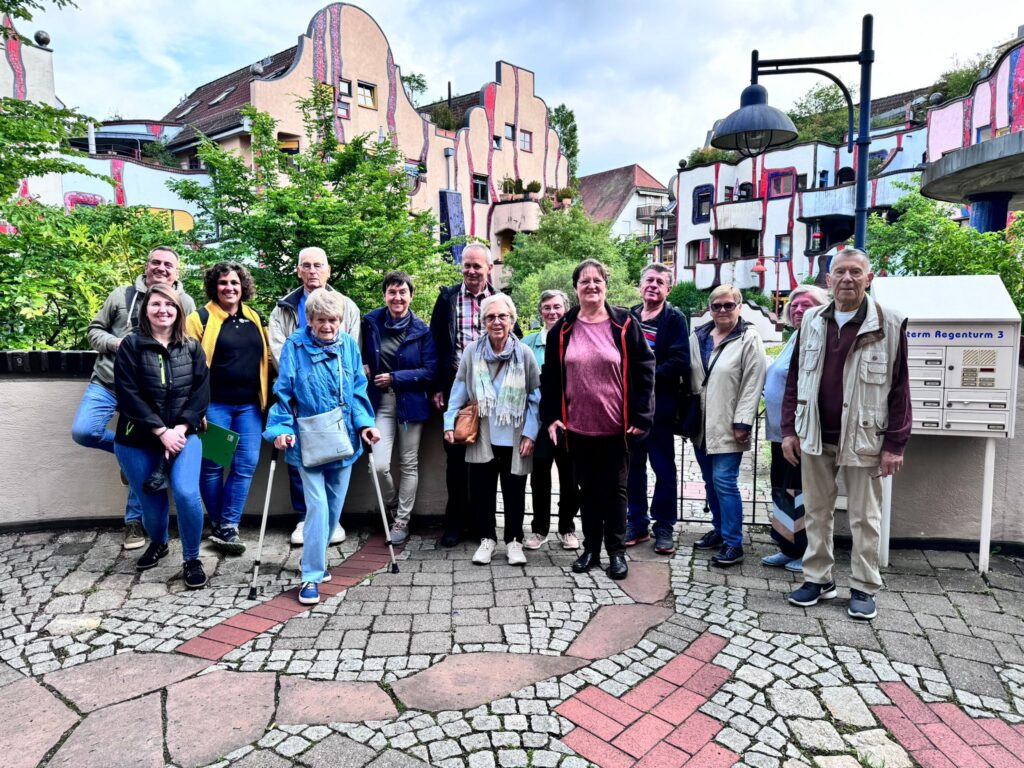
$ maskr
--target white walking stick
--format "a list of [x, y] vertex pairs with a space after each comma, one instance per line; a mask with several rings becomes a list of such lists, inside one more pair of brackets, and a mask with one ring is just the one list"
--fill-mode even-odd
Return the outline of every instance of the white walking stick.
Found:
[[267, 522], [274, 476], [278, 452], [278, 448], [273, 448], [272, 453], [268, 476], [266, 495], [263, 510], [258, 544], [251, 585], [248, 596], [248, 600], [255, 600], [258, 593], [257, 585], [258, 573], [261, 562], [262, 550]]
[[369, 469], [373, 482], [375, 488], [376, 496], [384, 528], [384, 534], [388, 547], [391, 559], [391, 573], [398, 573], [399, 569], [390, 537], [390, 531], [387, 519], [381, 490], [372, 451], [372, 446], [368, 446], [367, 454]]

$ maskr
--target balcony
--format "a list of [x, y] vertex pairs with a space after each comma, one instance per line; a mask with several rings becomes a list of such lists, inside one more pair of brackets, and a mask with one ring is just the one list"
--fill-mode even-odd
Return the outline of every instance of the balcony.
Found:
[[736, 230], [761, 231], [763, 222], [763, 202], [759, 199], [754, 200], [724, 203], [715, 206], [711, 222], [711, 231], [716, 232], [727, 230]]
[[664, 207], [661, 205], [643, 205], [636, 208], [636, 218], [638, 222], [653, 222], [657, 214]]
[[497, 234], [504, 231], [519, 232], [532, 232], [538, 229], [541, 216], [540, 202], [525, 200], [516, 200], [493, 204], [492, 231]]
[[855, 212], [855, 188], [853, 184], [806, 191], [802, 193], [801, 220], [812, 220], [824, 217], [839, 216], [848, 216], [853, 217]]

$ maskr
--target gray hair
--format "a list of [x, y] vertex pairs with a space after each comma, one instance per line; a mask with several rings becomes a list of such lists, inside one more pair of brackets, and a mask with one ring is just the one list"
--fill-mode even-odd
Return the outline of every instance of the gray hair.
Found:
[[483, 253], [487, 261], [488, 265], [493, 265], [493, 256], [489, 247], [481, 243], [475, 242], [465, 246], [463, 250], [463, 256], [468, 251], [472, 249], [478, 249]]
[[303, 257], [307, 255], [314, 256], [322, 258], [325, 263], [328, 262], [328, 257], [324, 249], [316, 246], [310, 246], [301, 249], [298, 254], [297, 263], [301, 263]]
[[848, 247], [837, 252], [832, 258], [830, 266], [830, 271], [835, 262], [841, 258], [845, 258], [856, 257], [862, 260], [867, 271], [871, 271], [871, 264], [870, 259], [864, 250]]
[[501, 302], [507, 306], [512, 319], [513, 324], [517, 323], [518, 317], [517, 310], [511, 298], [506, 294], [499, 292], [487, 297], [481, 302], [479, 311], [482, 319], [486, 314], [487, 309], [494, 304]]
[[538, 313], [542, 304], [554, 298], [560, 298], [565, 309], [568, 310], [569, 306], [569, 300], [565, 292], [557, 289], [550, 289], [542, 291], [538, 303]]
[[640, 274], [641, 281], [647, 272], [652, 271], [661, 274], [668, 275], [670, 285], [673, 281], [673, 270], [664, 264], [657, 262], [652, 262], [644, 266]]
[[743, 302], [742, 292], [735, 286], [728, 283], [723, 283], [712, 290], [708, 299], [709, 304], [717, 298], [721, 296], [728, 295], [734, 299], [738, 304]]
[[828, 295], [826, 291], [816, 285], [808, 284], [801, 284], [792, 289], [788, 297], [788, 300], [784, 308], [780, 319], [786, 325], [792, 327], [790, 312], [790, 304], [798, 296], [805, 294], [811, 297], [817, 306], [820, 306], [828, 303]]
[[311, 323], [317, 314], [329, 317], [337, 317], [340, 321], [345, 315], [345, 304], [341, 293], [323, 288], [319, 288], [312, 291], [307, 297], [305, 307], [307, 322]]

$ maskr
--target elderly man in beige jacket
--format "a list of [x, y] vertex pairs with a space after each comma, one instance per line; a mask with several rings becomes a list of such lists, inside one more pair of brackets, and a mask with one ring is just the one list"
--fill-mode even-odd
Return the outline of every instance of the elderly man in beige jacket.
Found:
[[[331, 272], [326, 252], [320, 247], [304, 247], [299, 253], [296, 271], [302, 285], [278, 300], [269, 320], [268, 340], [275, 369], [278, 364], [282, 348], [288, 337], [296, 330], [306, 326], [305, 304], [307, 296], [314, 290], [321, 288], [334, 291], [327, 283]], [[301, 480], [297, 469], [289, 464], [288, 468], [291, 503], [300, 519], [291, 536], [291, 545], [298, 546], [303, 545], [303, 528], [306, 509]], [[347, 297], [341, 296], [345, 309], [340, 329], [360, 343], [361, 320], [359, 310], [355, 303]], [[345, 540], [345, 531], [339, 524], [331, 534], [330, 544], [339, 544]]]

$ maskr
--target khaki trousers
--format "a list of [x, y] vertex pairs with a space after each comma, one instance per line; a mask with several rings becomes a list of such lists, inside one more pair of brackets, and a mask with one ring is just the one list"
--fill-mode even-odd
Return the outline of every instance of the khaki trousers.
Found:
[[[837, 491], [836, 480], [839, 468], [836, 463], [837, 445], [823, 444], [820, 457], [803, 453], [801, 460], [807, 546], [803, 560], [803, 570], [806, 581], [818, 584], [830, 583], [835, 562], [833, 547], [834, 513]], [[882, 585], [879, 569], [879, 551], [881, 512], [881, 481], [877, 467], [858, 467], [844, 466], [843, 470], [848, 497], [848, 514], [852, 537], [851, 567], [852, 571], [851, 588], [871, 594], [876, 593]]]

